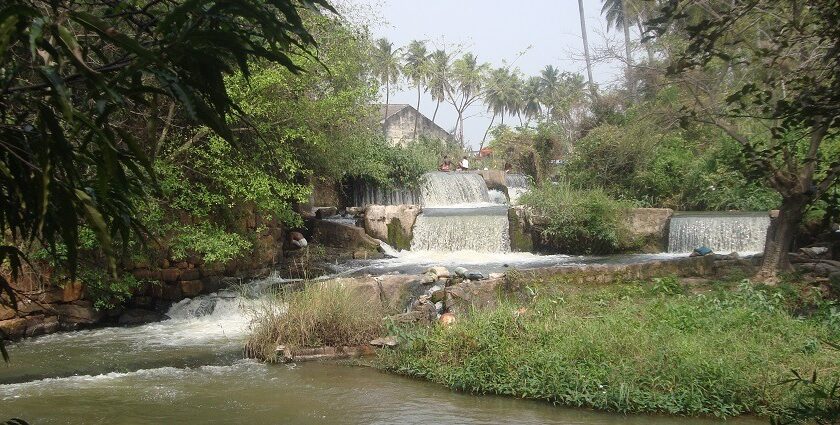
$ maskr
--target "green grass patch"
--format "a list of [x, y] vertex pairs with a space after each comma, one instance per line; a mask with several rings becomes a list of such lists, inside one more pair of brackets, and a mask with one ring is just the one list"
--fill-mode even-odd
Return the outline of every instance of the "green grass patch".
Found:
[[378, 364], [384, 369], [437, 382], [458, 390], [545, 400], [560, 404], [623, 412], [661, 412], [674, 414], [728, 416], [750, 413], [768, 415], [795, 402], [799, 391], [778, 383], [789, 378], [791, 369], [828, 377], [840, 377], [840, 354], [821, 341], [840, 341], [840, 322], [830, 318], [839, 314], [826, 302], [822, 309], [830, 312], [807, 318], [793, 317], [788, 311], [784, 292], [743, 283], [732, 291], [718, 286], [699, 294], [689, 294], [672, 279], [659, 279], [647, 283], [618, 284], [604, 288], [560, 286], [553, 289], [539, 288], [534, 299], [525, 305], [506, 302], [493, 311], [475, 311], [448, 327], [418, 327], [399, 331], [405, 342], [398, 350], [383, 351]]

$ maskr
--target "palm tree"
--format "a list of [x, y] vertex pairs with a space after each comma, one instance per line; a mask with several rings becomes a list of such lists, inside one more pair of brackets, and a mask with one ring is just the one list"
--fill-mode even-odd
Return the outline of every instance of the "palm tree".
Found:
[[456, 123], [456, 127], [459, 133], [459, 140], [462, 146], [464, 145], [464, 139], [463, 116], [466, 109], [475, 102], [480, 99], [482, 95], [481, 91], [488, 65], [483, 63], [478, 63], [476, 56], [471, 53], [466, 53], [461, 57], [453, 62], [451, 73], [453, 83], [447, 93], [449, 102], [454, 106], [457, 112], [458, 116]]
[[432, 121], [435, 122], [436, 116], [440, 105], [446, 98], [446, 94], [449, 90], [450, 84], [449, 80], [450, 68], [449, 62], [450, 56], [443, 50], [437, 50], [429, 56], [429, 73], [427, 82], [427, 86], [432, 99], [437, 102]]
[[541, 96], [541, 102], [545, 107], [546, 116], [551, 117], [553, 109], [556, 104], [561, 83], [561, 74], [558, 68], [548, 64], [540, 73], [540, 78], [541, 88], [540, 92]]
[[508, 98], [508, 102], [506, 108], [509, 114], [513, 116], [517, 116], [521, 127], [523, 125], [522, 114], [524, 110], [524, 98], [523, 94], [524, 90], [524, 83], [518, 74], [511, 74], [510, 85], [511, 94]]
[[541, 102], [543, 98], [543, 80], [539, 77], [530, 77], [522, 86], [521, 96], [522, 113], [530, 123], [530, 120], [538, 117], [542, 112]]
[[631, 45], [629, 27], [634, 21], [638, 21], [638, 15], [632, 15], [628, 14], [627, 0], [603, 0], [601, 12], [607, 20], [608, 25], [607, 27], [608, 31], [611, 27], [618, 29], [623, 29], [625, 42], [626, 70], [627, 82], [631, 100], [634, 96], [634, 83], [632, 73], [632, 64]]
[[494, 123], [497, 116], [501, 116], [501, 124], [503, 125], [509, 99], [512, 94], [511, 73], [508, 68], [496, 68], [489, 72], [486, 84], [485, 95], [484, 101], [487, 106], [487, 111], [492, 113], [491, 121], [485, 133], [480, 146], [483, 147], [490, 130]]
[[[420, 41], [414, 40], [408, 44], [404, 57], [403, 73], [417, 89], [417, 110], [419, 114], [421, 95], [421, 88], [427, 81], [429, 77], [429, 55], [424, 41]], [[419, 115], [415, 116], [414, 133], [414, 140], [417, 141], [417, 128]]]
[[585, 21], [585, 17], [583, 0], [578, 0], [581, 28], [582, 37], [584, 48], [584, 52], [586, 64], [589, 85], [590, 91], [594, 97], [596, 94], [594, 83], [592, 75], [591, 58], [590, 60], [588, 41], [586, 28]]
[[374, 72], [379, 81], [386, 86], [386, 99], [384, 115], [384, 119], [387, 119], [389, 106], [390, 88], [390, 84], [396, 84], [400, 75], [399, 49], [393, 49], [393, 43], [389, 42], [386, 38], [381, 38], [376, 42], [375, 51], [375, 67]]

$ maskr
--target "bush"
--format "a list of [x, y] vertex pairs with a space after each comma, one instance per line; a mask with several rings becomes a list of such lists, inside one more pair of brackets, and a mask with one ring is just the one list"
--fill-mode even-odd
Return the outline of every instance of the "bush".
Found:
[[257, 357], [273, 361], [276, 347], [279, 343], [290, 348], [329, 346], [335, 347], [365, 345], [383, 333], [383, 308], [359, 292], [345, 286], [336, 281], [310, 283], [300, 290], [296, 290], [286, 287], [273, 296], [264, 297], [252, 310], [253, 320], [252, 330], [246, 345]]
[[830, 383], [840, 375], [840, 355], [815, 341], [840, 339], [840, 328], [817, 319], [792, 317], [783, 307], [784, 301], [774, 294], [745, 283], [735, 291], [708, 292], [704, 295], [684, 295], [674, 287], [674, 279], [662, 279], [657, 282], [622, 284], [586, 289], [558, 284], [535, 286], [536, 297], [524, 307], [509, 302], [492, 311], [479, 311], [463, 317], [452, 326], [407, 330], [409, 336], [398, 350], [380, 352], [380, 366], [391, 371], [425, 378], [458, 390], [545, 400], [560, 404], [623, 412], [660, 412], [673, 414], [730, 416], [753, 413], [766, 416], [797, 401], [803, 389], [779, 385], [792, 370], [818, 370]]
[[628, 209], [632, 207], [632, 203], [612, 199], [601, 189], [583, 190], [574, 189], [568, 182], [543, 184], [523, 195], [521, 202], [534, 210], [535, 214], [548, 220], [541, 232], [552, 246], [560, 252], [572, 254], [602, 254], [628, 250], [638, 247], [639, 241], [635, 241], [628, 230], [624, 221]]

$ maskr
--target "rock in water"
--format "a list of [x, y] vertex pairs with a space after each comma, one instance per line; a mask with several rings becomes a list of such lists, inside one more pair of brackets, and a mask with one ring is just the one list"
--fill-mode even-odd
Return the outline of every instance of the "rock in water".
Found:
[[825, 247], [816, 246], [814, 247], [809, 247], [801, 248], [799, 251], [811, 258], [820, 258], [826, 254], [830, 251]]
[[468, 272], [466, 276], [467, 279], [472, 280], [482, 280], [484, 279], [484, 275], [480, 272]]
[[456, 267], [454, 270], [455, 274], [460, 277], [465, 278], [468, 271], [466, 268], [462, 267]]
[[432, 267], [427, 270], [426, 273], [430, 273], [436, 275], [438, 279], [446, 278], [450, 278], [450, 273], [448, 269], [445, 267], [439, 266], [435, 266], [437, 267]]

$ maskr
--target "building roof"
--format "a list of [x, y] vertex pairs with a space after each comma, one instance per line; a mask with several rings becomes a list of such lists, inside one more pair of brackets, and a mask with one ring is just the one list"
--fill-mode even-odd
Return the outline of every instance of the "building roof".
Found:
[[401, 111], [407, 107], [412, 107], [407, 104], [389, 104], [387, 107], [387, 116], [385, 111], [386, 105], [379, 105], [379, 116], [384, 118], [379, 121], [381, 122], [384, 121]]

